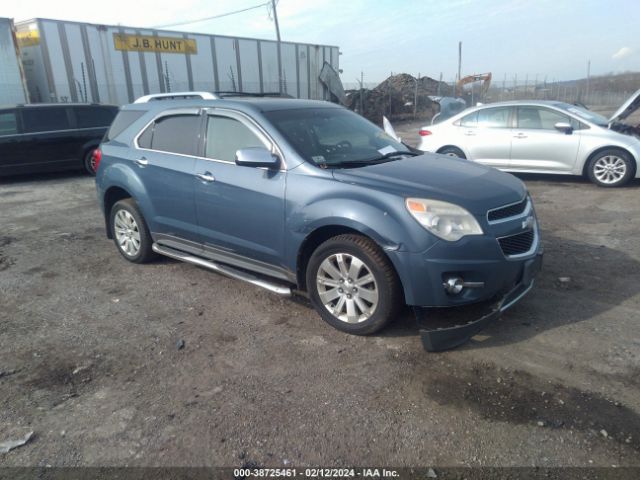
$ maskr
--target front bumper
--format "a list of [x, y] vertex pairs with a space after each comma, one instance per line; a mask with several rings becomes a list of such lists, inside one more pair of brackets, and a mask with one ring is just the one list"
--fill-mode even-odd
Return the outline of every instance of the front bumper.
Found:
[[420, 331], [421, 339], [425, 350], [432, 352], [447, 350], [458, 346], [464, 343], [494, 321], [498, 319], [503, 312], [515, 304], [529, 292], [533, 286], [535, 277], [542, 267], [543, 253], [541, 249], [534, 257], [524, 261], [519, 279], [513, 288], [498, 297], [489, 313], [476, 320], [470, 321], [463, 325], [457, 325], [447, 328], [428, 329], [427, 309], [415, 307], [414, 309]]

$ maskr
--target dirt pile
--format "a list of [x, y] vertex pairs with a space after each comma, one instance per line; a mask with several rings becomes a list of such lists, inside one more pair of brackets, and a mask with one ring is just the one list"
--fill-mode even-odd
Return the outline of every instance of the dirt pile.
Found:
[[361, 114], [375, 123], [381, 124], [383, 114], [391, 120], [401, 120], [413, 118], [429, 119], [439, 111], [438, 105], [428, 98], [431, 94], [444, 96], [452, 94], [451, 87], [445, 83], [426, 76], [416, 78], [409, 74], [404, 73], [390, 76], [373, 89], [359, 89], [347, 91], [347, 107]]

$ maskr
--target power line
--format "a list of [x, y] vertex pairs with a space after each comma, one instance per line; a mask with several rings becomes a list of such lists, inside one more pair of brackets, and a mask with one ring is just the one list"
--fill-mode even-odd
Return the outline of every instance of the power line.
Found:
[[156, 26], [151, 28], [165, 28], [172, 27], [189, 24], [197, 23], [224, 17], [236, 14], [263, 7], [271, 5], [271, 0], [263, 3], [250, 7], [243, 9], [212, 16], [195, 19], [176, 23], [161, 25]]

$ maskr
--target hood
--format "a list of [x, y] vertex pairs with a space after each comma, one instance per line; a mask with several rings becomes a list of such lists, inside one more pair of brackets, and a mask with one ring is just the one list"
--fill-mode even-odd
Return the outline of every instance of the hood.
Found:
[[334, 178], [339, 181], [375, 189], [405, 197], [416, 197], [447, 201], [461, 206], [474, 214], [483, 215], [490, 209], [519, 201], [525, 196], [526, 189], [522, 181], [509, 174], [465, 160], [434, 154], [426, 154], [380, 164], [350, 169], [337, 169], [333, 171]]
[[640, 88], [626, 100], [622, 105], [612, 116], [609, 120], [610, 124], [611, 123], [618, 120], [623, 120], [636, 111], [640, 106]]

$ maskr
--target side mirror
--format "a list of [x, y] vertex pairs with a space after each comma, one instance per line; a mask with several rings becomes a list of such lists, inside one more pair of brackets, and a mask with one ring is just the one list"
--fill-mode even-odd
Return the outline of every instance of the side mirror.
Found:
[[573, 132], [573, 128], [569, 123], [563, 122], [559, 122], [554, 125], [554, 128], [566, 134], [570, 134]]
[[236, 151], [235, 163], [240, 166], [255, 167], [265, 167], [270, 169], [279, 167], [280, 160], [277, 156], [272, 154], [270, 151], [263, 147], [248, 147]]

